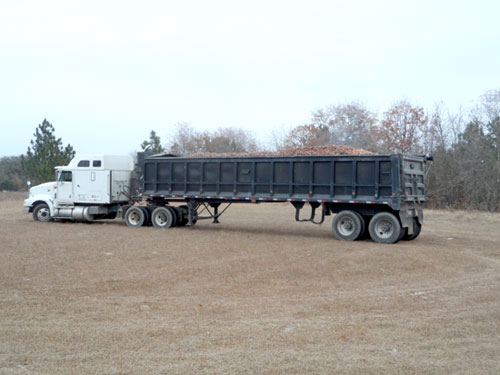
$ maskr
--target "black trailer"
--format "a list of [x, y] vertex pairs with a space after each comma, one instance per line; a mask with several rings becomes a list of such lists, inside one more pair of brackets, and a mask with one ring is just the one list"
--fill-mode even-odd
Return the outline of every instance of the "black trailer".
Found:
[[[289, 202], [296, 208], [295, 220], [322, 224], [327, 216], [335, 214], [332, 226], [333, 233], [339, 240], [359, 240], [367, 230], [374, 242], [394, 243], [402, 239], [412, 240], [419, 235], [423, 221], [422, 205], [425, 201], [425, 163], [432, 158], [420, 155], [375, 155], [256, 156], [228, 157], [179, 157], [170, 155], [139, 153], [137, 169], [137, 190], [136, 199], [147, 202], [147, 206], [132, 206], [124, 215], [128, 225], [134, 227], [152, 223], [155, 227], [192, 226], [200, 219], [212, 219], [215, 223], [232, 203], [256, 203]], [[311, 214], [306, 218], [301, 218], [300, 211], [307, 204], [311, 209]]]

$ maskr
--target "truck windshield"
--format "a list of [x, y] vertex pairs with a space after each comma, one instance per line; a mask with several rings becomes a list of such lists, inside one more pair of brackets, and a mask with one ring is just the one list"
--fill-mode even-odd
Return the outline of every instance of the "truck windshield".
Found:
[[62, 182], [71, 182], [72, 180], [72, 172], [70, 171], [62, 171], [59, 177], [59, 181]]

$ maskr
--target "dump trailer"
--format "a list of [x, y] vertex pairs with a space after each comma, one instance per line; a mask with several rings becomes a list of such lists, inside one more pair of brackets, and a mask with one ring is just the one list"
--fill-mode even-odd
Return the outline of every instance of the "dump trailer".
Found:
[[[326, 216], [335, 214], [332, 224], [332, 232], [337, 239], [350, 241], [360, 239], [367, 233], [377, 243], [394, 243], [400, 240], [414, 240], [420, 233], [423, 222], [422, 207], [426, 198], [425, 178], [426, 162], [433, 159], [428, 156], [397, 154], [283, 156], [197, 157], [179, 157], [175, 155], [139, 153], [136, 171], [137, 179], [134, 200], [146, 203], [142, 205], [123, 206], [122, 213], [128, 226], [135, 227], [151, 224], [156, 227], [167, 228], [178, 226], [193, 226], [201, 219], [210, 219], [216, 224], [229, 206], [235, 203], [265, 203], [290, 202], [295, 208], [295, 221], [323, 224]], [[305, 217], [300, 212], [306, 205], [311, 212]]]

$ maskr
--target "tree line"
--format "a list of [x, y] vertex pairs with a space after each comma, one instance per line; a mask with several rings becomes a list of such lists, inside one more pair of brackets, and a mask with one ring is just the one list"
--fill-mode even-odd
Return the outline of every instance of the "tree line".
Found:
[[33, 185], [54, 180], [54, 166], [67, 165], [75, 155], [75, 151], [70, 144], [64, 146], [61, 138], [56, 138], [55, 133], [55, 129], [51, 123], [45, 119], [36, 129], [26, 153], [20, 156], [4, 157], [0, 159], [0, 190], [6, 190], [17, 191], [26, 190], [28, 181]]
[[[346, 145], [376, 153], [400, 153], [433, 154], [434, 161], [427, 175], [429, 205], [436, 207], [500, 211], [500, 90], [492, 90], [482, 95], [474, 107], [466, 110], [449, 111], [440, 103], [430, 110], [403, 100], [393, 103], [387, 110], [380, 113], [372, 111], [361, 102], [355, 102], [333, 105], [314, 111], [309, 122], [290, 129], [274, 129], [268, 132], [268, 141], [264, 144], [251, 132], [233, 127], [222, 128], [212, 131], [197, 131], [189, 123], [178, 124], [166, 143], [162, 143], [157, 133], [152, 129], [148, 138], [140, 144], [141, 149], [157, 153], [168, 153], [179, 155], [198, 153], [238, 153], [312, 146], [337, 145]], [[53, 166], [67, 164], [76, 153], [71, 145], [64, 146], [61, 139], [55, 137], [55, 128], [45, 119], [38, 127], [25, 155], [0, 159], [0, 190], [25, 190], [26, 179], [30, 179], [33, 184], [53, 180]]]

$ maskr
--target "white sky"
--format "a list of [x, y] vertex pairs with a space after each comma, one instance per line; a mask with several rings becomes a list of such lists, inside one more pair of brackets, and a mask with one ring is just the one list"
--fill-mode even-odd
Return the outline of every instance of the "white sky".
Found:
[[418, 1], [271, 1], [101, 1], [0, 0], [0, 156], [25, 153], [37, 125], [47, 118], [55, 127], [57, 136], [74, 146], [78, 153], [104, 153], [127, 154], [137, 149], [153, 128], [165, 143], [178, 122], [189, 122], [197, 130], [231, 126], [252, 130], [263, 143], [275, 127], [290, 127], [309, 122], [312, 110], [358, 99], [375, 111], [383, 111], [395, 100], [406, 98], [413, 103], [431, 108], [438, 100], [453, 108], [467, 107], [488, 89], [500, 89], [500, 2], [492, 0]]

